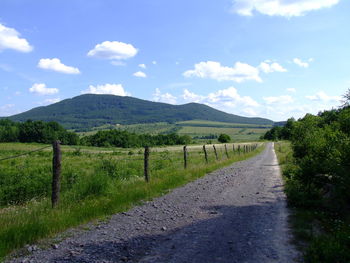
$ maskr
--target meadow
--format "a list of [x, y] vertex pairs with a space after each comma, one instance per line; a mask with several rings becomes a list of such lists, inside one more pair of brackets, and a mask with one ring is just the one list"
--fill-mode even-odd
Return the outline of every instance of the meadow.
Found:
[[91, 131], [79, 133], [82, 136], [91, 135], [100, 130], [118, 129], [139, 134], [163, 134], [176, 133], [180, 135], [189, 135], [197, 142], [203, 142], [210, 141], [204, 137], [213, 137], [212, 142], [217, 142], [216, 138], [221, 134], [228, 134], [231, 138], [233, 142], [243, 142], [256, 141], [270, 129], [272, 125], [248, 124], [231, 123], [197, 120], [192, 120], [190, 121], [184, 121], [173, 123], [160, 122], [158, 123], [149, 123], [125, 125], [106, 125], [94, 128]]
[[[257, 149], [251, 152], [233, 152], [233, 144], [227, 144], [229, 156], [226, 155], [224, 145], [217, 144], [218, 160], [216, 160], [212, 145], [207, 145], [208, 159], [208, 165], [201, 145], [188, 146], [188, 162], [187, 169], [184, 168], [182, 146], [176, 146], [152, 148], [150, 156], [150, 183], [145, 182], [143, 171], [143, 149], [100, 148], [94, 147], [62, 146], [61, 198], [58, 206], [52, 210], [50, 201], [52, 173], [52, 149], [49, 147], [41, 151], [35, 152], [12, 159], [1, 160], [8, 157], [21, 154], [50, 145], [15, 143], [0, 143], [0, 258], [6, 255], [15, 249], [43, 238], [51, 236], [70, 227], [79, 225], [98, 218], [103, 218], [117, 212], [125, 211], [133, 205], [165, 193], [171, 189], [177, 187], [204, 175], [209, 172], [234, 162], [248, 158], [263, 150], [261, 142]], [[237, 151], [238, 145], [234, 144]]]

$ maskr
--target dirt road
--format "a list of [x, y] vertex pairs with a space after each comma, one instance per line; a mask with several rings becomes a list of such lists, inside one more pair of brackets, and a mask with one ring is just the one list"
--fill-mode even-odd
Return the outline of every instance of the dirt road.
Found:
[[13, 259], [14, 262], [163, 262], [199, 262], [203, 263], [224, 262], [295, 262], [300, 255], [290, 243], [291, 236], [287, 223], [288, 212], [282, 187], [282, 181], [272, 143], [269, 143], [263, 153], [246, 161], [240, 162], [219, 170], [161, 197], [134, 208], [126, 213], [114, 215], [109, 221], [96, 225], [90, 225], [90, 230], [73, 230], [69, 232], [72, 236], [57, 244], [53, 241], [52, 248], [44, 250], [38, 249], [25, 258]]

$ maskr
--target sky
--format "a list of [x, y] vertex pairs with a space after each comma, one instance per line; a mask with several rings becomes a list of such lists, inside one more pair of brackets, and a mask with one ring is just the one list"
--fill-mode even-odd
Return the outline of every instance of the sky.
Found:
[[174, 104], [183, 104], [191, 102], [203, 103], [226, 112], [249, 117], [263, 117], [278, 121], [285, 120], [291, 117], [300, 118], [307, 113], [316, 114], [320, 111], [340, 107], [343, 94], [350, 88], [350, 1], [344, 0], [180, 0], [173, 1], [152, 0], [0, 0], [0, 116], [8, 116], [87, 93], [118, 95]]

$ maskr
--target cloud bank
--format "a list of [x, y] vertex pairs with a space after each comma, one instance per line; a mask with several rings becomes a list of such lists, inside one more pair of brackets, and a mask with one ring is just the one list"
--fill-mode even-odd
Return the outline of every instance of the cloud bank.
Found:
[[15, 29], [7, 27], [1, 24], [0, 25], [0, 51], [4, 50], [5, 49], [12, 49], [18, 51], [28, 53], [26, 52], [31, 52], [34, 48], [29, 44], [27, 40], [23, 38], [20, 38], [20, 33], [15, 30]]
[[37, 66], [42, 69], [49, 70], [66, 74], [80, 74], [80, 70], [77, 68], [69, 66], [64, 65], [60, 60], [61, 59], [55, 58], [51, 59], [47, 58], [48, 59], [40, 59], [40, 60]]
[[122, 85], [120, 84], [110, 84], [106, 83], [108, 84], [99, 85], [95, 86], [91, 85], [85, 90], [80, 93], [85, 94], [105, 94], [121, 96], [131, 96], [131, 94], [129, 92], [125, 91]]
[[254, 12], [258, 12], [265, 15], [272, 16], [292, 17], [295, 16], [302, 16], [309, 12], [325, 8], [329, 8], [339, 3], [340, 0], [233, 0], [233, 6], [231, 10], [233, 12], [243, 16], [252, 16]]

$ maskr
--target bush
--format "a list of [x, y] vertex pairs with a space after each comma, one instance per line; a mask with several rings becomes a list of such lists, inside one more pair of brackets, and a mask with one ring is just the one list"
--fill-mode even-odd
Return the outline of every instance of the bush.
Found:
[[231, 139], [229, 135], [225, 134], [220, 134], [218, 138], [218, 141], [222, 143], [226, 143], [230, 142]]

